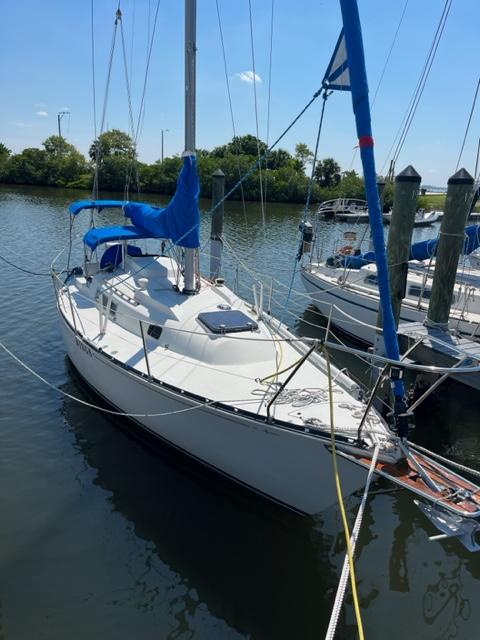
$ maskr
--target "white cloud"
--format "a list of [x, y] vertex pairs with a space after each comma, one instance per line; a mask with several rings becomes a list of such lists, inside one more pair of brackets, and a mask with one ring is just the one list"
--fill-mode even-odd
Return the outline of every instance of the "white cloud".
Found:
[[45, 111], [38, 111], [34, 113], [36, 114], [35, 115], [42, 117], [48, 117], [48, 113]]
[[253, 83], [255, 81], [254, 80], [259, 83], [263, 82], [262, 81], [261, 77], [257, 74], [250, 70], [248, 71], [240, 72], [235, 74], [235, 77], [237, 77], [243, 82], [249, 83]]
[[14, 121], [10, 124], [12, 124], [16, 127], [23, 128], [33, 126], [29, 123], [27, 123], [19, 121]]

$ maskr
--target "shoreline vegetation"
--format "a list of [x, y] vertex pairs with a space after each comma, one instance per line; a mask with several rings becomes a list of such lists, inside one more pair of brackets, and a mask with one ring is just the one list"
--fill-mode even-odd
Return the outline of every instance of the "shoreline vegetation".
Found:
[[[127, 133], [114, 129], [102, 133], [91, 145], [87, 159], [63, 137], [52, 135], [43, 142], [41, 148], [28, 148], [14, 155], [4, 144], [0, 142], [0, 185], [29, 185], [59, 187], [71, 189], [92, 190], [95, 177], [95, 166], [98, 166], [98, 184], [101, 191], [124, 191], [127, 186], [133, 200], [136, 193], [156, 193], [169, 196], [174, 194], [182, 160], [178, 154], [149, 164], [138, 161], [133, 140]], [[273, 150], [262, 163], [262, 185], [264, 198], [270, 202], [304, 203], [307, 197], [313, 158], [313, 153], [305, 143], [297, 143], [294, 156], [284, 149]], [[211, 198], [212, 173], [219, 168], [225, 173], [225, 188], [227, 193], [252, 168], [267, 148], [267, 144], [248, 133], [212, 150], [197, 149], [198, 167], [202, 198]], [[316, 203], [336, 198], [352, 198], [365, 199], [364, 180], [354, 170], [343, 170], [332, 157], [317, 161], [311, 192], [311, 202]], [[261, 196], [258, 168], [228, 198], [234, 200], [259, 201]], [[442, 209], [446, 194], [419, 196], [418, 207]], [[383, 195], [384, 208], [391, 208], [393, 201], [393, 185], [387, 182]]]

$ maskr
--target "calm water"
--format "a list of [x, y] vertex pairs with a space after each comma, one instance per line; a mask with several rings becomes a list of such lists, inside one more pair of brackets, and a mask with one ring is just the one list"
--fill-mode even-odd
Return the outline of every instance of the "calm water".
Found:
[[[129, 423], [106, 418], [42, 385], [1, 351], [0, 360], [0, 640], [103, 638], [119, 640], [246, 638], [266, 640], [323, 638], [326, 629], [344, 553], [338, 510], [333, 507], [316, 519], [299, 518], [233, 487], [164, 447], [132, 439], [126, 432]], [[382, 638], [473, 639], [479, 637], [480, 611], [478, 607], [480, 555], [469, 554], [458, 542], [430, 543], [426, 537], [435, 533], [405, 492], [392, 492], [389, 483], [376, 480], [358, 546], [357, 575], [367, 638]], [[75, 376], [60, 341], [51, 282], [48, 277], [31, 277], [0, 263], [0, 339], [53, 384], [73, 395], [99, 402]], [[66, 207], [73, 193], [50, 190], [0, 188], [0, 255], [35, 271], [46, 273], [51, 259], [64, 246], [69, 234]], [[290, 283], [301, 207], [271, 204], [267, 209], [268, 229], [263, 231], [259, 207], [248, 205], [246, 218], [238, 205], [227, 206], [226, 236], [246, 266]], [[416, 439], [480, 469], [478, 406], [471, 394], [454, 385], [427, 404], [418, 417]], [[319, 320], [304, 298], [293, 294], [290, 311], [281, 313], [284, 320], [304, 333], [316, 332], [309, 323]], [[353, 609], [349, 599], [337, 638], [355, 638]], [[341, 241], [344, 227], [326, 222], [323, 231], [325, 247]], [[358, 495], [348, 499], [352, 520], [359, 501]], [[235, 272], [227, 255], [226, 273], [232, 281]], [[346, 361], [360, 377], [365, 367]], [[242, 275], [246, 295], [250, 295], [248, 278]], [[208, 223], [205, 219], [201, 237], [208, 238]], [[277, 293], [273, 300], [285, 301], [285, 294]], [[115, 215], [104, 214], [104, 220], [116, 220]], [[301, 283], [296, 279], [293, 286], [301, 292]]]

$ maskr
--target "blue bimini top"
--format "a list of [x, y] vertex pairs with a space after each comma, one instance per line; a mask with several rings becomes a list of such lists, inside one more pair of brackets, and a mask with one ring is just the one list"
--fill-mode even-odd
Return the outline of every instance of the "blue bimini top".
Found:
[[84, 235], [84, 243], [93, 250], [103, 243], [113, 241], [147, 238], [169, 238], [174, 244], [187, 248], [197, 248], [200, 244], [199, 228], [200, 224], [200, 213], [198, 203], [200, 188], [196, 165], [196, 156], [187, 154], [184, 158], [183, 166], [178, 179], [176, 192], [169, 203], [165, 208], [155, 207], [145, 203], [115, 201], [111, 200], [86, 200], [73, 203], [70, 207], [71, 215], [76, 215], [85, 209], [123, 208], [125, 215], [132, 220], [133, 226], [117, 226], [91, 229]]

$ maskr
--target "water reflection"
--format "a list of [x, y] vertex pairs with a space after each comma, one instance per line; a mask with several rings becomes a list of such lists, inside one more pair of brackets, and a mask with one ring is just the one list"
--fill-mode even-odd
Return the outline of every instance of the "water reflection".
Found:
[[[74, 434], [76, 445], [85, 462], [85, 470], [79, 475], [91, 483], [90, 470], [96, 472], [93, 482], [108, 492], [112, 510], [121, 514], [132, 526], [136, 537], [147, 541], [147, 552], [142, 554], [133, 546], [131, 557], [124, 558], [132, 577], [130, 588], [112, 597], [111, 604], [118, 606], [137, 606], [148, 611], [166, 605], [178, 624], [170, 636], [193, 631], [191, 623], [201, 612], [225, 621], [228, 626], [246, 637], [265, 638], [317, 638], [325, 625], [329, 607], [322, 606], [323, 594], [331, 592], [337, 580], [335, 570], [328, 558], [331, 542], [328, 536], [318, 530], [312, 537], [312, 521], [294, 515], [229, 484], [165, 447], [155, 445], [148, 439], [148, 450], [130, 437], [132, 424], [125, 420], [112, 422], [65, 398], [63, 413]], [[77, 394], [81, 391], [97, 403], [99, 399], [91, 393], [70, 365], [69, 372], [75, 383], [66, 385], [65, 390]]]
[[[1, 596], [6, 637], [29, 638], [190, 638], [310, 639], [324, 636], [345, 552], [345, 544], [338, 510], [333, 507], [316, 520], [300, 519], [222, 481], [161, 446], [151, 451], [130, 437], [127, 423], [107, 419], [42, 387], [2, 355], [0, 395], [2, 428], [0, 432], [2, 521], [0, 527]], [[476, 638], [480, 624], [480, 608], [474, 606], [480, 579], [480, 554], [470, 554], [455, 540], [431, 544], [426, 538], [436, 533], [405, 492], [391, 494], [392, 486], [380, 479], [373, 485], [357, 549], [357, 575], [367, 638], [404, 639], [406, 625], [412, 638]], [[71, 369], [65, 369], [50, 279], [33, 279], [3, 266], [0, 292], [2, 337], [35, 369], [76, 396], [86, 391]], [[61, 190], [0, 188], [1, 246], [7, 257], [25, 259], [27, 265], [41, 272], [68, 237], [66, 204], [79, 194]], [[301, 207], [286, 205], [268, 206], [268, 233], [261, 228], [261, 215], [247, 204], [247, 227], [240, 203], [227, 203], [225, 226], [227, 237], [247, 266], [277, 277], [288, 287], [291, 279]], [[420, 407], [414, 439], [479, 469], [478, 406], [472, 393], [457, 386], [448, 395], [442, 391]], [[293, 297], [295, 317], [284, 312], [279, 317], [306, 335], [323, 335], [314, 325], [322, 319], [304, 297]], [[353, 609], [348, 591], [337, 637], [350, 640], [356, 636]], [[326, 250], [344, 230], [328, 222], [322, 229]], [[366, 365], [347, 356], [337, 363], [348, 368], [358, 377], [365, 376]], [[358, 495], [348, 498], [349, 521], [353, 522], [360, 499]], [[117, 223], [116, 213], [102, 212], [101, 222]], [[202, 217], [202, 238], [208, 238], [209, 218]], [[250, 282], [244, 280], [244, 290], [251, 299]], [[303, 291], [301, 282], [296, 277], [293, 288]], [[78, 220], [79, 235], [88, 219]], [[36, 229], [34, 244], [29, 230]], [[225, 265], [233, 275], [231, 261]]]
[[462, 562], [459, 560], [456, 566], [449, 573], [439, 572], [437, 581], [428, 586], [423, 598], [423, 613], [425, 622], [429, 625], [434, 625], [437, 629], [435, 638], [441, 639], [459, 638], [461, 623], [469, 620], [471, 616], [471, 607], [470, 600], [463, 597], [463, 585], [461, 577]]

